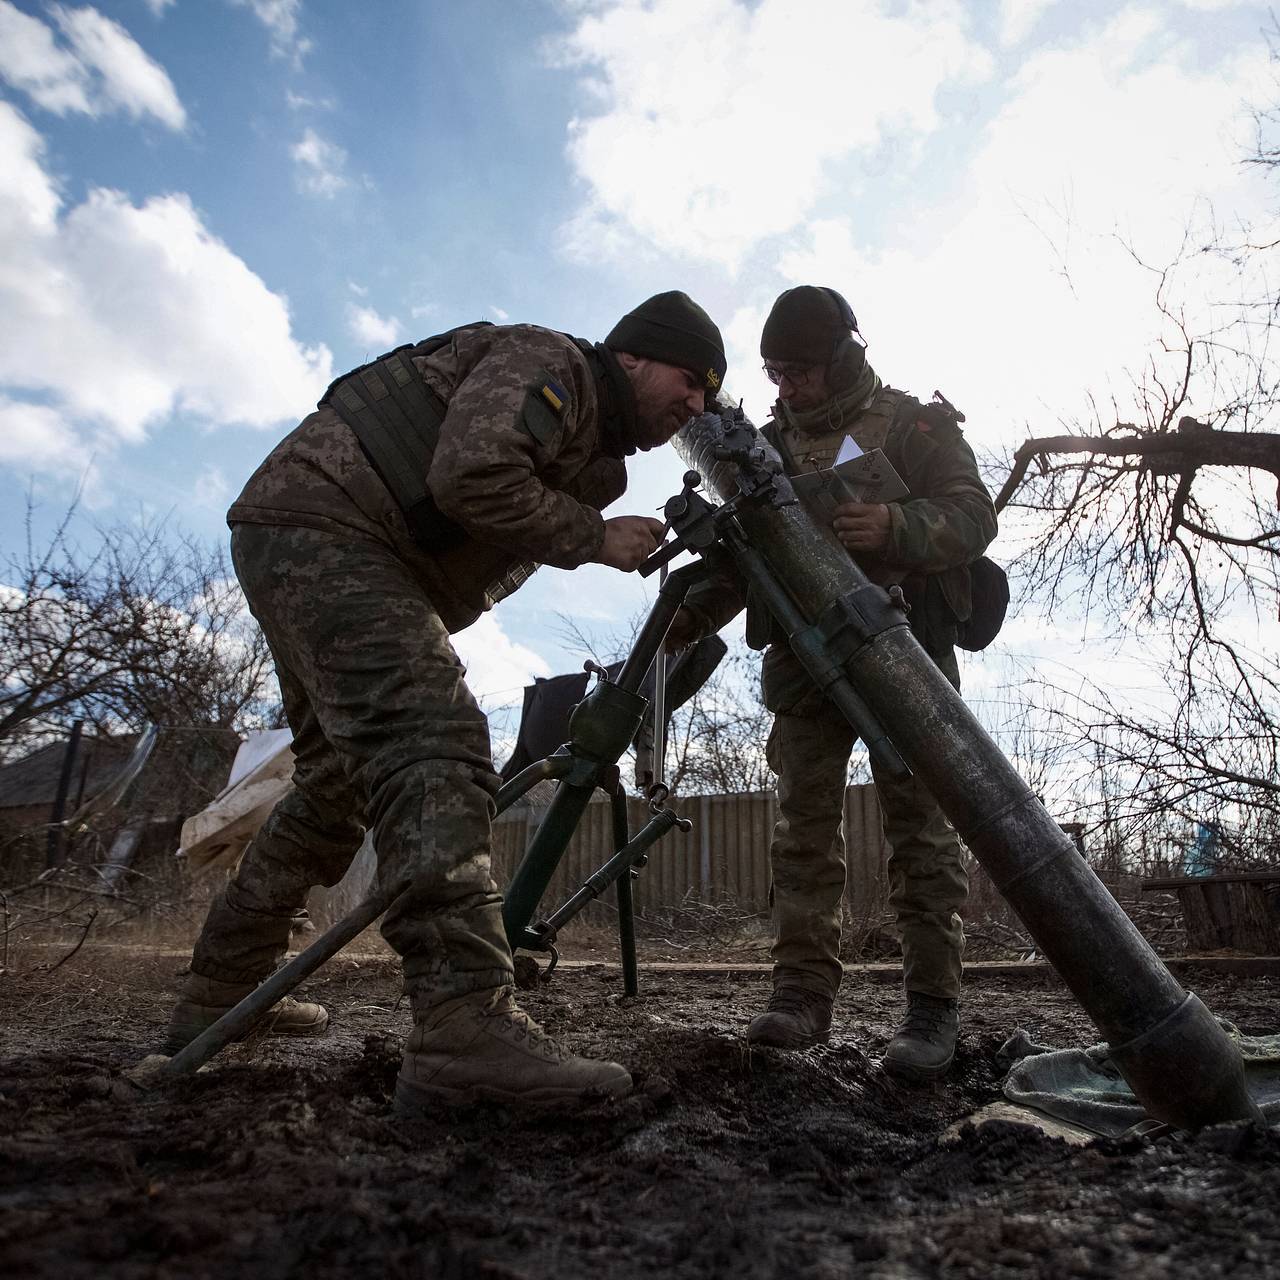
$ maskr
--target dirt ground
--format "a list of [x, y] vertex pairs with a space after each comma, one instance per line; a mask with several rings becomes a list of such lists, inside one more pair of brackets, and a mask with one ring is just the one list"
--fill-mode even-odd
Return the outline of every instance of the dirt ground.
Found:
[[[1050, 1045], [1085, 1045], [1097, 1039], [1086, 1017], [1052, 977], [983, 980], [968, 987], [958, 1064], [945, 1084], [913, 1089], [891, 1083], [874, 1065], [900, 1009], [896, 986], [854, 976], [842, 990], [832, 1044], [801, 1053], [747, 1050], [740, 1032], [766, 996], [764, 974], [642, 974], [641, 998], [624, 1000], [616, 968], [568, 968], [525, 997], [527, 1006], [574, 1049], [627, 1062], [638, 1080], [634, 1096], [569, 1114], [460, 1107], [414, 1123], [395, 1117], [389, 1103], [408, 1021], [392, 959], [341, 955], [305, 988], [332, 1009], [332, 1029], [320, 1040], [252, 1040], [226, 1051], [201, 1075], [143, 1092], [121, 1074], [156, 1047], [185, 962], [180, 952], [88, 945], [55, 971], [22, 970], [0, 976], [0, 1275], [16, 1277], [458, 1277], [755, 1277], [1272, 1276], [1280, 1269], [1280, 1133], [1230, 1127], [1152, 1140], [1098, 1141], [1080, 1148], [1008, 1125], [945, 1131], [1000, 1094], [1000, 1045], [1017, 1026]], [[1188, 980], [1214, 1011], [1254, 1033], [1280, 1024], [1280, 980]]]

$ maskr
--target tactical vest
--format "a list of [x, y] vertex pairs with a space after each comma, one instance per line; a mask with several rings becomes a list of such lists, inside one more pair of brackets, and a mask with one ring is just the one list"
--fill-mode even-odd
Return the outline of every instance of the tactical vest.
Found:
[[[422, 379], [413, 358], [431, 355], [449, 345], [459, 333], [492, 325], [488, 320], [457, 327], [414, 344], [405, 344], [334, 380], [320, 400], [319, 407], [331, 407], [355, 434], [366, 457], [402, 511], [415, 542], [428, 553], [446, 552], [464, 543], [468, 536], [461, 526], [440, 511], [425, 482], [438, 444], [447, 405]], [[483, 589], [492, 605], [511, 594], [537, 570], [536, 562], [522, 561]], [[592, 343], [565, 335], [579, 348], [588, 363], [604, 404], [607, 375], [602, 359]]]
[[[779, 451], [788, 474], [831, 466], [846, 435], [862, 434], [867, 447], [880, 447], [892, 454], [901, 433], [913, 430], [918, 420], [930, 421], [936, 428], [955, 427], [965, 419], [947, 402], [925, 404], [909, 394], [885, 386], [872, 409], [848, 426], [836, 423], [828, 433], [812, 433], [811, 443], [798, 455], [775, 418], [766, 423], [761, 433]], [[906, 572], [898, 582], [909, 607], [909, 622], [917, 638], [931, 653], [959, 643], [966, 648], [980, 648], [991, 636], [977, 645], [969, 641], [966, 626], [971, 609], [956, 609], [957, 600], [970, 601], [970, 566], [955, 566], [937, 573]], [[750, 648], [759, 649], [786, 639], [767, 609], [749, 591], [745, 637]], [[851, 428], [869, 416], [879, 420], [869, 430], [857, 433]], [[1004, 617], [1002, 610], [995, 631]]]
[[415, 541], [427, 552], [446, 551], [461, 544], [467, 536], [460, 526], [440, 511], [425, 481], [438, 443], [447, 405], [426, 385], [413, 361], [414, 357], [428, 356], [450, 344], [458, 333], [492, 324], [486, 320], [458, 327], [415, 344], [403, 345], [334, 380], [320, 400], [319, 407], [331, 407], [353, 431], [369, 461], [401, 509]]

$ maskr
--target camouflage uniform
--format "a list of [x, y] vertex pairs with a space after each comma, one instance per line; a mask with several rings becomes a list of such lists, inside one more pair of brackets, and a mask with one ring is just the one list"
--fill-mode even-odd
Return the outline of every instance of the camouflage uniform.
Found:
[[[603, 544], [602, 508], [622, 494], [636, 411], [630, 383], [609, 352], [534, 326], [463, 328], [442, 349], [412, 360], [445, 412], [427, 483], [439, 511], [462, 529], [447, 550], [420, 545], [351, 430], [330, 407], [311, 414], [261, 465], [229, 512], [235, 568], [275, 658], [296, 756], [294, 789], [273, 811], [210, 913], [195, 949], [192, 972], [222, 982], [258, 981], [275, 967], [286, 949], [290, 919], [313, 884], [334, 884], [345, 872], [368, 824], [373, 830], [381, 882], [410, 886], [383, 922], [383, 935], [404, 959], [406, 984], [416, 1012], [511, 981], [511, 960], [490, 868], [490, 825], [496, 788], [486, 722], [448, 638], [516, 586], [530, 561], [570, 568], [594, 559]], [[549, 379], [558, 392], [553, 416], [533, 401]]]
[[[884, 387], [858, 416], [814, 433], [781, 426], [782, 416], [766, 425], [765, 434], [781, 448], [791, 474], [830, 467], [846, 433], [865, 451], [881, 447], [911, 492], [907, 499], [892, 505], [888, 551], [874, 560], [861, 555], [858, 562], [875, 582], [900, 582], [910, 603], [912, 632], [957, 690], [960, 678], [954, 648], [956, 622], [970, 613], [968, 564], [980, 556], [996, 532], [995, 512], [972, 453], [956, 426], [899, 414], [904, 394]], [[849, 758], [857, 736], [845, 718], [820, 694], [783, 639], [774, 636], [763, 661], [763, 701], [776, 718], [767, 745], [768, 761], [778, 776], [779, 817], [771, 847], [775, 986], [794, 985], [832, 996], [840, 983], [841, 902], [847, 874], [841, 826]], [[890, 900], [901, 932], [906, 990], [952, 1000], [959, 995], [963, 933], [959, 915], [969, 888], [957, 835], [929, 793], [916, 780], [896, 781], [872, 766], [889, 845]], [[689, 602], [711, 628], [724, 625], [734, 608], [721, 584], [693, 593]], [[748, 605], [748, 638], [770, 632]]]

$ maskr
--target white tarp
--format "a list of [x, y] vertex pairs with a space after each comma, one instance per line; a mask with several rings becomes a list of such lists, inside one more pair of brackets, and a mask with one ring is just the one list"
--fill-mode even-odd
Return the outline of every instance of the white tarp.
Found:
[[262, 765], [270, 763], [291, 747], [292, 735], [291, 730], [287, 728], [252, 733], [242, 742], [233, 761], [227, 784], [220, 796], [225, 794]]
[[187, 858], [193, 870], [202, 870], [219, 861], [234, 862], [275, 805], [290, 790], [294, 765], [290, 729], [279, 729], [250, 734], [237, 751], [227, 785], [205, 809], [187, 819], [183, 824], [179, 855]]
[[[205, 809], [187, 819], [182, 828], [180, 854], [195, 872], [218, 866], [229, 872], [276, 804], [291, 788], [294, 765], [291, 730], [281, 729], [252, 734], [241, 744], [232, 766], [227, 786]], [[376, 860], [368, 834], [341, 882], [329, 889], [313, 888], [306, 905], [320, 926], [330, 925], [365, 898], [375, 878]]]

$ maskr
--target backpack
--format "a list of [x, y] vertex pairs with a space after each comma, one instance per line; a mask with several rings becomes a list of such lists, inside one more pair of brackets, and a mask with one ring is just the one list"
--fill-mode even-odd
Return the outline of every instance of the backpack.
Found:
[[985, 649], [1000, 631], [1006, 616], [1010, 595], [1007, 574], [1003, 568], [984, 555], [969, 565], [972, 602], [971, 616], [966, 620], [957, 622], [956, 644], [965, 650], [975, 652]]
[[[1000, 631], [1006, 616], [1010, 595], [1007, 575], [1003, 568], [987, 557], [983, 556], [969, 565], [972, 605], [970, 618], [956, 621], [956, 645], [968, 651], [977, 652], [986, 648]], [[966, 417], [939, 391], [935, 390], [932, 403], [924, 403], [911, 396], [904, 397], [895, 414], [895, 423], [908, 424], [913, 422], [923, 430], [957, 430]]]

